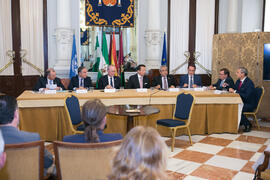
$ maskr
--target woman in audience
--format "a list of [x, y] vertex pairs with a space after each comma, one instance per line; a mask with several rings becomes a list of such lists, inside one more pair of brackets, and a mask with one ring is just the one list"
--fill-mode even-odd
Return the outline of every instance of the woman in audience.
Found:
[[67, 136], [66, 135], [63, 139], [64, 142], [85, 143], [90, 143], [105, 142], [118, 140], [122, 138], [121, 134], [104, 134], [103, 131], [106, 124], [106, 108], [104, 104], [99, 100], [97, 99], [93, 99], [95, 100], [90, 100], [85, 103], [82, 108], [82, 119], [85, 125], [85, 129], [84, 134], [79, 134]]
[[145, 180], [158, 180], [169, 179], [166, 176], [167, 152], [167, 147], [165, 143], [161, 138], [157, 131], [151, 127], [147, 127], [137, 126], [130, 131], [126, 136], [123, 141], [120, 149], [117, 153], [113, 161], [112, 170], [111, 174], [109, 176], [109, 180], [138, 180], [136, 179]]

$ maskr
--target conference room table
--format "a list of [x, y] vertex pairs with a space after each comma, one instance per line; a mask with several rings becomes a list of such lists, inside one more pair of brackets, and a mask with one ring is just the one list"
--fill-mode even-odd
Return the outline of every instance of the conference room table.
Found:
[[[134, 126], [140, 125], [147, 126], [156, 127], [156, 123], [157, 119], [170, 118], [173, 116], [174, 107], [176, 102], [176, 97], [180, 92], [185, 92], [193, 94], [195, 98], [195, 103], [192, 114], [190, 126], [191, 134], [233, 133], [237, 133], [240, 121], [243, 104], [239, 94], [221, 92], [219, 91], [207, 90], [181, 89], [177, 92], [173, 92], [153, 89], [148, 89], [147, 92], [139, 92], [135, 89], [125, 89], [112, 93], [108, 93], [101, 90], [96, 90], [85, 93], [80, 93], [64, 91], [53, 94], [46, 94], [29, 91], [25, 91], [17, 98], [18, 102], [20, 118], [20, 129], [26, 131], [39, 133], [42, 139], [48, 141], [61, 140], [66, 135], [73, 134], [69, 126], [67, 115], [64, 108], [64, 100], [66, 96], [74, 95], [78, 98], [81, 106], [87, 101], [91, 99], [100, 99], [106, 106], [117, 105], [150, 105], [159, 109], [161, 112], [145, 117], [134, 117]], [[120, 133], [124, 136], [127, 132], [127, 121], [125, 116], [122, 117], [108, 114], [106, 117], [107, 119], [107, 128], [104, 133]], [[170, 131], [167, 129], [159, 126], [158, 129], [159, 133], [163, 136], [170, 136]], [[182, 130], [178, 130], [177, 135], [185, 134], [186, 132]]]

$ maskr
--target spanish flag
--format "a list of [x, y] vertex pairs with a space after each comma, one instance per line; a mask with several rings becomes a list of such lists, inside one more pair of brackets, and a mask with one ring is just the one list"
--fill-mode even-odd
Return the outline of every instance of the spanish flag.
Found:
[[116, 46], [115, 33], [113, 32], [112, 46], [111, 51], [111, 65], [114, 65], [116, 67], [116, 71], [115, 76], [118, 76], [118, 68], [117, 59], [116, 50]]

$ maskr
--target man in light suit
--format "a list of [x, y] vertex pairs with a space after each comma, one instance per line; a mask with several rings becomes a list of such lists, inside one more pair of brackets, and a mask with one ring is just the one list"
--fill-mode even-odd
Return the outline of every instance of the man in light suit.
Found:
[[195, 65], [191, 64], [189, 64], [188, 67], [188, 74], [185, 75], [180, 77], [180, 87], [185, 88], [195, 88], [199, 86], [202, 86], [201, 77], [199, 75], [195, 75], [196, 67]]
[[[40, 138], [39, 134], [21, 131], [18, 129], [19, 121], [19, 112], [16, 99], [13, 97], [5, 95], [1, 95], [0, 98], [0, 129], [2, 132], [3, 138], [6, 144], [13, 144], [31, 142], [40, 140]], [[53, 163], [53, 158], [51, 154], [46, 150], [45, 149], [44, 156], [44, 165], [45, 171], [46, 173], [46, 169], [50, 167]]]
[[121, 81], [119, 77], [117, 76], [115, 76], [116, 69], [114, 65], [110, 65], [109, 67], [108, 65], [107, 72], [108, 70], [108, 75], [102, 76], [99, 80], [98, 85], [98, 89], [111, 89], [115, 88], [116, 89], [120, 89], [121, 83]]
[[55, 90], [59, 90], [63, 89], [63, 90], [65, 89], [60, 79], [56, 77], [56, 73], [54, 69], [52, 68], [48, 68], [50, 69], [46, 70], [44, 77], [40, 77], [38, 81], [33, 89], [35, 91], [39, 91], [41, 89], [49, 89], [47, 88], [46, 87], [47, 83], [49, 85], [56, 85], [56, 86]]
[[243, 113], [244, 112], [249, 112], [253, 111], [256, 107], [256, 98], [254, 93], [255, 89], [254, 84], [250, 78], [246, 76], [248, 75], [248, 73], [247, 69], [243, 67], [239, 67], [236, 73], [238, 80], [236, 81], [235, 88], [231, 88], [230, 87], [229, 92], [234, 93], [238, 93], [240, 96], [244, 104], [242, 111], [242, 113], [240, 125], [244, 125], [245, 127], [244, 132], [248, 132], [251, 131], [251, 124]]
[[68, 87], [69, 90], [84, 89], [88, 89], [86, 88], [92, 87], [92, 83], [91, 78], [87, 76], [87, 69], [84, 67], [82, 66], [78, 68], [78, 75], [75, 76], [71, 78], [71, 80]]
[[172, 75], [168, 75], [168, 71], [167, 66], [163, 65], [164, 66], [161, 66], [159, 71], [160, 73], [160, 75], [155, 77], [153, 81], [153, 84], [152, 85], [157, 89], [165, 89], [165, 90], [169, 88], [174, 88], [176, 87], [176, 83], [174, 77]]
[[128, 89], [146, 88], [150, 88], [150, 86], [149, 81], [147, 76], [145, 76], [146, 70], [146, 69], [145, 65], [141, 64], [137, 67], [137, 73], [134, 75], [130, 76], [128, 83]]
[[221, 68], [223, 69], [220, 69], [219, 76], [219, 80], [214, 84], [209, 87], [212, 90], [216, 89], [218, 90], [222, 90], [224, 89], [228, 91], [230, 87], [231, 88], [235, 89], [234, 81], [233, 80], [230, 76], [230, 73], [228, 69], [225, 68]]

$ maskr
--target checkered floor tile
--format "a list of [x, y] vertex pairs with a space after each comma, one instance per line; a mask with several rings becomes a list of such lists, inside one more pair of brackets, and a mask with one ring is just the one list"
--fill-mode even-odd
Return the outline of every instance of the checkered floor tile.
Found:
[[163, 138], [169, 147], [168, 174], [171, 179], [198, 180], [202, 179], [225, 180], [233, 179], [238, 180], [246, 180], [253, 179], [254, 173], [252, 166], [259, 157], [270, 142], [270, 121], [261, 121], [260, 124], [262, 126], [259, 131], [255, 126], [251, 132], [246, 133], [240, 132], [237, 134], [214, 134], [202, 136], [200, 135], [191, 136], [194, 143], [191, 147], [187, 136], [182, 136], [176, 137], [175, 149], [174, 152], [170, 152], [171, 139]]

